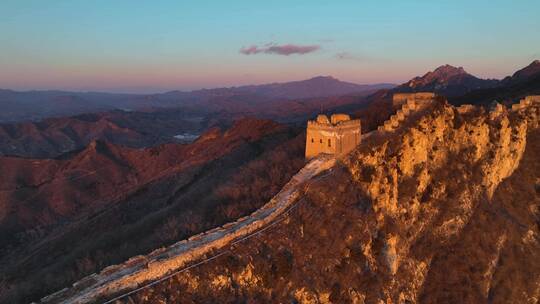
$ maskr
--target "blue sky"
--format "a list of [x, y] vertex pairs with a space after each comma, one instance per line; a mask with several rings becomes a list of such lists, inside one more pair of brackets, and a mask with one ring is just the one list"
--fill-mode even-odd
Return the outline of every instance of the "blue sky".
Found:
[[[540, 58], [540, 1], [263, 1], [22, 1], [3, 0], [0, 4], [0, 87], [16, 89], [60, 89], [146, 92], [296, 80], [321, 75], [331, 75], [340, 79], [360, 83], [401, 82], [446, 63], [463, 67], [471, 73], [483, 77], [500, 78]], [[248, 55], [239, 51], [251, 47], [258, 51]]]

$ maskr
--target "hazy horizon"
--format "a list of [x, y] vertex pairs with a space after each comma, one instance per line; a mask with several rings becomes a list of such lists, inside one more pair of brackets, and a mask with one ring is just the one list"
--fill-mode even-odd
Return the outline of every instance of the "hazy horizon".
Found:
[[319, 1], [301, 1], [293, 3], [278, 1], [270, 3], [203, 1], [195, 4], [166, 1], [133, 4], [127, 1], [105, 2], [62, 1], [42, 2], [3, 1], [0, 6], [0, 41], [2, 48], [0, 55], [0, 88], [19, 90], [49, 90], [154, 93], [173, 90], [188, 90], [302, 80], [321, 75], [330, 75], [343, 81], [362, 84], [385, 83], [402, 83], [444, 64], [464, 67], [469, 73], [482, 78], [502, 78], [540, 58], [540, 41], [535, 38], [540, 22], [536, 15], [540, 8], [540, 3], [536, 1], [514, 3], [499, 1], [455, 1], [447, 3], [389, 1], [385, 3], [345, 1], [338, 4]]
[[231, 88], [247, 86], [253, 86], [303, 81], [319, 77], [331, 77], [343, 82], [353, 83], [359, 85], [398, 85], [402, 83], [383, 82], [371, 83], [359, 83], [340, 79], [331, 75], [315, 75], [304, 79], [295, 79], [284, 81], [275, 81], [255, 83], [244, 83], [228, 85], [203, 87], [198, 87], [181, 89], [177, 88], [142, 87], [134, 87], [102, 88], [97, 89], [87, 88], [75, 88], [71, 89], [51, 88], [46, 87], [42, 88], [16, 89], [4, 87], [0, 87], [0, 90], [8, 90], [20, 92], [43, 91], [60, 91], [84, 93], [102, 93], [125, 94], [156, 94], [174, 91], [181, 91], [186, 92], [209, 89]]

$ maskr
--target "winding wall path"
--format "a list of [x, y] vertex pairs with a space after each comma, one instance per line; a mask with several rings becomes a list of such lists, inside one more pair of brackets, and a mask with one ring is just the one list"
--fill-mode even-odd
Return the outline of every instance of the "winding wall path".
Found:
[[322, 156], [312, 160], [303, 168], [265, 205], [250, 215], [241, 218], [236, 221], [191, 237], [168, 247], [158, 249], [145, 256], [136, 256], [121, 264], [107, 267], [98, 274], [93, 274], [75, 283], [70, 288], [66, 288], [42, 299], [40, 303], [87, 303], [120, 294], [125, 294], [142, 286], [146, 287], [153, 282], [169, 276], [193, 262], [199, 261], [196, 265], [208, 262], [217, 256], [206, 258], [207, 254], [218, 251], [228, 245], [249, 237], [262, 228], [268, 225], [291, 206], [301, 193], [301, 184], [322, 172], [334, 166], [336, 161], [334, 157]]

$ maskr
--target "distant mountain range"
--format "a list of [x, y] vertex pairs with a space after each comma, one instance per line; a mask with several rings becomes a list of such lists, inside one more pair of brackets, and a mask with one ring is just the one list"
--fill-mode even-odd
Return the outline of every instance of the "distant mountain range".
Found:
[[330, 76], [319, 76], [307, 80], [259, 85], [243, 86], [224, 89], [219, 89], [203, 90], [203, 92], [226, 92], [234, 94], [250, 94], [259, 95], [271, 98], [278, 98], [299, 99], [317, 97], [323, 97], [334, 96], [371, 91], [373, 92], [380, 89], [386, 89], [395, 87], [394, 84], [387, 83], [364, 85], [341, 81]]
[[389, 89], [396, 85], [386, 83], [367, 85], [362, 85], [341, 81], [332, 77], [320, 76], [300, 81], [235, 87], [227, 88], [205, 89], [186, 92], [182, 91], [174, 91], [157, 94], [138, 95], [134, 94], [121, 94], [94, 92], [38, 91], [24, 91], [0, 90], [0, 105], [3, 111], [0, 115], [0, 122], [33, 121], [45, 118], [71, 115], [117, 109], [126, 110], [143, 110], [153, 108], [184, 108], [200, 112], [217, 111], [231, 107], [258, 104], [278, 100], [304, 99], [308, 98], [336, 96], [351, 94], [367, 95], [381, 89]]
[[473, 104], [488, 105], [494, 101], [509, 105], [528, 95], [540, 95], [540, 61], [536, 60], [529, 65], [498, 82], [496, 86], [480, 89], [472, 90], [460, 96], [449, 97], [450, 102], [454, 104]]
[[[376, 128], [393, 110], [388, 102], [394, 92], [434, 91], [446, 96], [453, 105], [466, 103], [488, 105], [495, 100], [508, 104], [514, 102], [525, 95], [540, 94], [540, 61], [536, 61], [502, 80], [482, 79], [469, 74], [462, 68], [445, 65], [394, 88], [390, 84], [360, 85], [340, 81], [331, 77], [316, 77], [308, 80], [252, 86], [200, 90], [189, 92], [174, 91], [158, 94], [146, 95], [96, 93], [75, 93], [56, 91], [40, 91], [20, 92], [0, 90], [0, 104], [3, 110], [0, 114], [0, 120], [40, 120], [36, 121], [0, 124], [0, 155], [8, 155], [28, 157], [58, 157], [63, 154], [83, 148], [93, 140], [102, 140], [135, 148], [148, 147], [167, 142], [176, 142], [174, 135], [187, 133], [196, 135], [211, 126], [228, 126], [233, 121], [243, 117], [267, 118], [282, 122], [301, 122], [321, 111], [343, 111], [356, 114], [362, 119], [364, 131]], [[39, 119], [47, 116], [63, 116], [56, 118]], [[70, 113], [99, 112], [74, 115]], [[125, 110], [110, 110], [117, 108]]]
[[397, 90], [402, 91], [434, 91], [447, 96], [455, 96], [462, 95], [472, 90], [493, 87], [498, 85], [499, 81], [492, 79], [480, 79], [468, 73], [461, 67], [456, 67], [449, 65], [444, 65], [437, 68], [433, 71], [428, 72], [424, 75], [420, 77], [416, 77], [398, 87]]
[[289, 82], [187, 91], [173, 91], [156, 94], [128, 94], [93, 92], [41, 91], [17, 91], [0, 89], [0, 105], [2, 109], [0, 116], [0, 122], [40, 121], [45, 118], [67, 116], [85, 113], [115, 110], [134, 111], [143, 111], [152, 109], [175, 108], [199, 114], [226, 112], [257, 112], [254, 108], [292, 100], [305, 104], [313, 101], [320, 102], [320, 98], [346, 96], [344, 95], [367, 96], [379, 90], [391, 90], [390, 92], [404, 92], [433, 91], [459, 103], [483, 103], [496, 99], [515, 99], [522, 95], [540, 92], [540, 61], [535, 60], [528, 66], [501, 80], [493, 79], [483, 79], [467, 73], [462, 67], [443, 65], [421, 76], [416, 77], [398, 86], [388, 83], [364, 85], [341, 81], [329, 76], [320, 76], [305, 80]]
[[409, 92], [432, 91], [445, 96], [455, 103], [472, 103], [477, 104], [486, 103], [496, 100], [510, 102], [525, 95], [536, 94], [540, 94], [540, 61], [535, 60], [528, 66], [501, 80], [491, 79], [482, 79], [468, 73], [461, 67], [456, 67], [449, 65], [443, 65], [431, 71], [420, 77], [416, 77], [392, 90], [392, 92]]

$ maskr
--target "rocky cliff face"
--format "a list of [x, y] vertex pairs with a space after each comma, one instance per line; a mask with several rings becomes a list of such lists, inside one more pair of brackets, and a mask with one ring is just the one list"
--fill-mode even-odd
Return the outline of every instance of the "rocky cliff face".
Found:
[[296, 208], [286, 219], [255, 238], [230, 246], [229, 253], [120, 300], [126, 302], [158, 302], [163, 301], [187, 303], [213, 302], [362, 303], [536, 303], [540, 297], [540, 132], [539, 127], [540, 107], [536, 105], [517, 111], [509, 111], [499, 106], [489, 113], [479, 108], [462, 106], [458, 109], [443, 102], [434, 104], [393, 132], [377, 133], [365, 140], [360, 147], [334, 167], [332, 171], [305, 184], [303, 194], [296, 203]]

